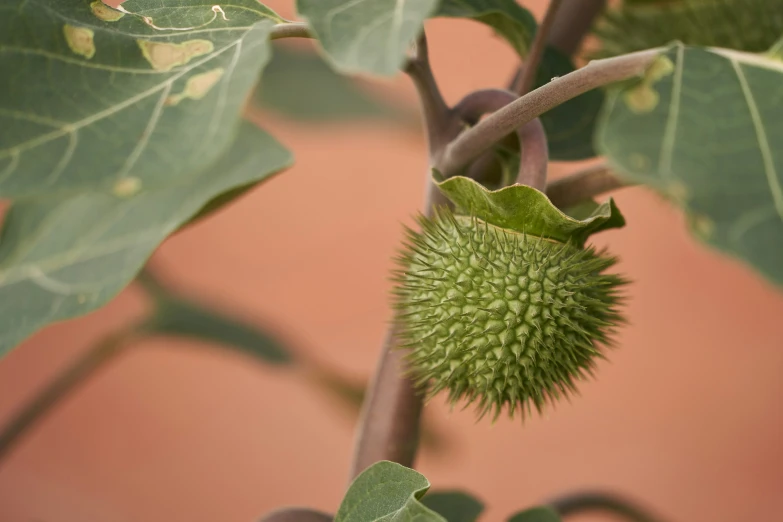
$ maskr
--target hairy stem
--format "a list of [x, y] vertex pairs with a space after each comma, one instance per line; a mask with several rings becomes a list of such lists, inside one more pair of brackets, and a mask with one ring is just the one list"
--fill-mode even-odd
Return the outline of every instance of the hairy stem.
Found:
[[607, 165], [601, 163], [549, 183], [546, 188], [546, 194], [555, 206], [562, 208], [567, 208], [599, 195], [631, 185], [621, 180], [614, 175]]
[[[350, 473], [351, 480], [378, 460], [389, 460], [409, 467], [413, 466], [418, 444], [423, 398], [406, 370], [405, 351], [395, 348], [396, 326], [391, 326], [375, 374], [370, 386], [359, 419], [354, 457]], [[428, 139], [430, 159], [435, 158], [462, 128], [462, 123], [444, 102], [429, 65], [426, 38], [423, 33], [417, 43], [416, 56], [408, 62], [405, 71], [414, 83], [419, 96]], [[432, 183], [427, 172], [428, 187], [425, 208], [428, 215], [435, 206], [446, 204], [446, 200]]]
[[659, 519], [628, 500], [609, 494], [597, 492], [586, 492], [563, 496], [547, 503], [563, 517], [591, 512], [600, 511], [617, 515], [631, 522], [663, 522]]
[[587, 91], [616, 82], [642, 75], [660, 52], [653, 49], [611, 58], [593, 61], [584, 67], [538, 88], [497, 111], [463, 133], [447, 146], [435, 167], [447, 177], [458, 171], [508, 134], [547, 111]]
[[280, 23], [273, 26], [270, 35], [271, 40], [294, 37], [301, 38], [314, 38], [315, 36], [307, 25], [307, 24], [300, 22], [292, 22], [288, 23]]
[[124, 330], [111, 335], [80, 357], [69, 367], [53, 381], [51, 382], [17, 413], [5, 427], [0, 434], [0, 461], [10, 453], [25, 433], [39, 421], [47, 413], [63, 399], [109, 361], [115, 358], [124, 348], [128, 346], [133, 337], [131, 330]]
[[538, 28], [531, 47], [524, 64], [511, 86], [511, 90], [519, 95], [523, 95], [530, 91], [535, 82], [537, 72], [547, 44], [550, 31], [557, 17], [558, 11], [563, 0], [550, 0], [550, 2], [544, 18]]
[[557, 49], [567, 56], [573, 56], [580, 47], [585, 37], [591, 29], [594, 21], [606, 7], [607, 0], [563, 0], [563, 4], [558, 11], [549, 33], [549, 44]]

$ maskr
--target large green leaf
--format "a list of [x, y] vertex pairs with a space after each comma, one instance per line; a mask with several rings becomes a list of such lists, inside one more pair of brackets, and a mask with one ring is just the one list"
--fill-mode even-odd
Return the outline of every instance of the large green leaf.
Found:
[[129, 283], [153, 251], [167, 236], [201, 209], [215, 194], [267, 177], [292, 163], [291, 155], [269, 135], [248, 124], [243, 127], [230, 148], [211, 166], [166, 187], [143, 188], [133, 196], [125, 197], [109, 192], [84, 192], [73, 195], [29, 198], [16, 202], [7, 214], [0, 240], [0, 355], [33, 332], [51, 322], [85, 314], [103, 305]]
[[431, 15], [437, 6], [439, 0], [297, 0], [298, 11], [308, 22], [318, 37], [325, 51], [338, 69], [347, 73], [364, 73], [387, 76], [396, 74], [405, 59], [408, 47], [420, 32], [424, 20]]
[[433, 177], [440, 190], [457, 206], [458, 210], [468, 215], [477, 217], [497, 226], [536, 236], [549, 238], [563, 242], [571, 241], [581, 247], [590, 235], [612, 228], [618, 228], [625, 225], [625, 221], [612, 199], [593, 208], [591, 214], [583, 219], [577, 219], [566, 214], [552, 204], [545, 194], [531, 187], [517, 184], [505, 187], [498, 190], [489, 190], [471, 178], [456, 176], [443, 180], [439, 180], [439, 173], [435, 172]]
[[355, 79], [338, 74], [316, 53], [291, 47], [287, 45], [276, 45], [272, 60], [266, 68], [254, 96], [254, 101], [260, 106], [294, 120], [312, 123], [352, 120], [400, 120], [405, 114], [405, 110], [383, 101], [358, 85]]
[[374, 464], [361, 473], [350, 486], [335, 516], [335, 522], [445, 522], [445, 519], [424, 505], [419, 501], [430, 487], [429, 481], [420, 473], [398, 464], [386, 461], [381, 461]]
[[484, 504], [472, 496], [461, 491], [439, 491], [435, 492], [428, 492], [420, 502], [442, 516], [449, 522], [475, 522], [478, 518], [484, 508]]
[[507, 522], [561, 522], [561, 518], [556, 511], [549, 507], [544, 507], [542, 506], [529, 509], [518, 513], [509, 518]]
[[532, 14], [514, 0], [441, 0], [440, 5], [434, 16], [443, 17], [471, 19], [489, 26], [501, 37], [505, 39], [515, 50], [522, 57], [526, 56], [536, 30], [536, 21]]
[[156, 189], [181, 182], [222, 155], [231, 142], [243, 103], [268, 58], [268, 33], [273, 21], [281, 21], [274, 13], [254, 0], [241, 0], [221, 7], [205, 0], [179, 0], [162, 3], [157, 0], [128, 0], [118, 12], [95, 0], [6, 0], [0, 8], [0, 139], [0, 197], [12, 198], [48, 194], [75, 194], [89, 190], [113, 191], [121, 196], [143, 188]]
[[191, 338], [206, 341], [250, 355], [267, 363], [277, 365], [287, 365], [294, 362], [293, 357], [286, 346], [276, 337], [256, 326], [248, 323], [236, 317], [177, 295], [165, 289], [149, 271], [144, 271], [138, 276], [139, 281], [152, 297], [155, 304], [153, 314], [139, 327], [143, 332], [148, 334]]
[[653, 64], [645, 79], [613, 92], [607, 106], [598, 138], [598, 147], [608, 158], [615, 169], [629, 180], [649, 185], [666, 195], [687, 211], [693, 232], [705, 242], [745, 260], [774, 282], [783, 284], [783, 97], [783, 65], [779, 60], [735, 51], [710, 50], [674, 45]]

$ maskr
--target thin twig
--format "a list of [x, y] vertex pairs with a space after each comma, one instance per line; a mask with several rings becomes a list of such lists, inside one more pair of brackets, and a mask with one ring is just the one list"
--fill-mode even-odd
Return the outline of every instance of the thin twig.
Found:
[[16, 445], [24, 434], [65, 397], [69, 396], [76, 387], [82, 384], [98, 369], [117, 356], [124, 348], [128, 346], [133, 338], [132, 330], [124, 330], [114, 333], [101, 342], [97, 346], [78, 358], [68, 369], [51, 382], [18, 412], [4, 428], [0, 434], [0, 461], [7, 456]]
[[288, 23], [280, 23], [273, 26], [270, 35], [270, 39], [272, 40], [295, 37], [300, 38], [314, 38], [315, 36], [307, 25], [307, 24], [300, 22], [290, 22]]
[[641, 75], [658, 55], [660, 51], [653, 49], [595, 61], [580, 69], [550, 82], [527, 94], [489, 116], [457, 137], [446, 149], [435, 166], [446, 177], [458, 171], [512, 131], [562, 103], [592, 89]]
[[546, 193], [553, 204], [560, 208], [567, 208], [607, 192], [632, 185], [617, 178], [606, 164], [600, 164], [580, 171], [549, 183], [546, 188]]
[[557, 17], [558, 11], [563, 0], [550, 0], [549, 6], [541, 23], [538, 27], [532, 44], [524, 63], [524, 67], [520, 69], [520, 73], [512, 86], [511, 90], [521, 96], [529, 92], [534, 85], [539, 66], [546, 48], [550, 31]]
[[618, 515], [631, 522], [662, 522], [662, 520], [626, 499], [610, 494], [598, 492], [585, 492], [563, 496], [547, 503], [562, 517], [581, 514], [587, 512], [601, 511]]
[[[547, 140], [545, 132], [540, 120], [536, 118], [515, 131], [518, 137], [521, 154], [519, 170], [517, 174], [517, 183], [530, 186], [542, 190], [546, 183], [547, 168], [549, 160]], [[476, 123], [482, 115], [494, 112], [501, 109], [518, 98], [513, 92], [497, 89], [486, 89], [473, 92], [464, 97], [454, 108], [454, 112], [466, 122]]]
[[549, 33], [549, 44], [567, 56], [572, 56], [579, 50], [585, 37], [590, 30], [595, 19], [602, 13], [606, 6], [608, 0], [565, 0], [560, 8]]

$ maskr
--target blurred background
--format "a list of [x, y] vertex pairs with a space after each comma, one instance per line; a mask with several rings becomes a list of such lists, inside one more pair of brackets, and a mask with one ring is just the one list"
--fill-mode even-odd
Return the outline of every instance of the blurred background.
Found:
[[[498, 520], [515, 510], [574, 489], [614, 489], [644, 502], [672, 521], [783, 521], [783, 321], [783, 295], [737, 262], [709, 251], [688, 236], [682, 215], [654, 194], [637, 188], [620, 191], [615, 197], [628, 222], [626, 229], [602, 233], [593, 240], [621, 257], [619, 270], [631, 278], [627, 311], [630, 321], [594, 381], [581, 384], [581, 396], [531, 419], [475, 423], [473, 410], [451, 412], [440, 399], [427, 406], [429, 424], [441, 443], [422, 452], [417, 466], [438, 489], [459, 488], [473, 492], [488, 505], [484, 520]], [[345, 490], [353, 443], [354, 410], [292, 369], [275, 367], [201, 342], [174, 338], [154, 338], [138, 342], [104, 367], [47, 415], [0, 463], [0, 522], [209, 522], [246, 522], [282, 505], [305, 505], [334, 512]], [[390, 318], [388, 274], [406, 224], [422, 205], [427, 163], [424, 139], [416, 124], [364, 120], [313, 124], [295, 121], [270, 110], [253, 111], [252, 117], [296, 153], [296, 165], [214, 215], [169, 239], [154, 256], [150, 266], [167, 287], [276, 333], [297, 353], [353, 382], [364, 382], [372, 374]], [[49, 381], [108, 334], [144, 315], [151, 302], [135, 284], [100, 312], [41, 331], [0, 362], [0, 426]], [[485, 27], [468, 21], [436, 20], [427, 24], [433, 66], [447, 101], [453, 103], [473, 89], [505, 84], [515, 66], [515, 55]], [[363, 85], [373, 94], [415, 108], [414, 92], [402, 75], [393, 81]], [[266, 1], [283, 16], [294, 17], [292, 0]], [[554, 164], [553, 177], [578, 169], [580, 164]], [[524, 3], [540, 17], [547, 2], [530, 0]]]

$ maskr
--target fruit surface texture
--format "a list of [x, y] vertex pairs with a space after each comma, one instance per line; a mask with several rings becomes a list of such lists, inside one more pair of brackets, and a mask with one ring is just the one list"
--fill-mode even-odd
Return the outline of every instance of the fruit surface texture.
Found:
[[604, 272], [615, 264], [615, 258], [568, 244], [498, 227], [474, 217], [456, 216], [442, 209], [431, 218], [420, 218], [420, 232], [409, 231], [396, 279], [396, 300], [401, 348], [409, 350], [408, 360], [417, 382], [431, 396], [446, 389], [451, 403], [475, 403], [480, 415], [491, 413], [496, 417], [505, 407], [511, 415], [528, 413], [575, 391], [575, 382], [590, 374], [604, 346], [609, 345], [615, 326], [620, 322], [618, 289], [624, 282], [619, 276]]

